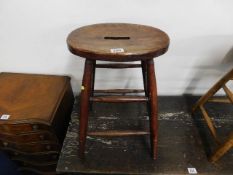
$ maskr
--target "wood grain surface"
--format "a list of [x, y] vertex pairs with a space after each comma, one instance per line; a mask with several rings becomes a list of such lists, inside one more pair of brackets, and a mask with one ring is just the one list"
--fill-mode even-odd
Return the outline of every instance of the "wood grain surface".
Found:
[[67, 85], [70, 80], [70, 77], [55, 76], [37, 75], [27, 74], [5, 73], [0, 73], [0, 80], [1, 83], [0, 88], [0, 115], [9, 114], [10, 118], [7, 120], [0, 120], [0, 124], [5, 123], [3, 124], [18, 122], [24, 123], [23, 122], [29, 123], [29, 120], [36, 122], [42, 123], [50, 125], [52, 121], [56, 111], [57, 105], [62, 100], [61, 98], [67, 89]]
[[[24, 175], [26, 170], [30, 174], [35, 171], [38, 174], [55, 174], [55, 169], [57, 161], [70, 118], [70, 115], [73, 105], [74, 98], [70, 83], [70, 78], [66, 76], [43, 75], [14, 73], [0, 73], [0, 150], [6, 152], [14, 162], [20, 166], [20, 170]], [[6, 114], [10, 116], [8, 119], [1, 118]]]
[[[114, 61], [118, 61], [122, 62], [127, 61], [135, 61], [145, 59], [153, 58], [163, 54], [167, 51], [169, 44], [169, 38], [167, 34], [159, 29], [148, 26], [143, 25], [120, 23], [105, 23], [101, 24], [96, 24], [82, 27], [77, 29], [70, 33], [67, 39], [68, 49], [74, 54], [85, 58], [97, 60]], [[116, 48], [122, 48], [125, 52], [112, 53], [111, 50]]]

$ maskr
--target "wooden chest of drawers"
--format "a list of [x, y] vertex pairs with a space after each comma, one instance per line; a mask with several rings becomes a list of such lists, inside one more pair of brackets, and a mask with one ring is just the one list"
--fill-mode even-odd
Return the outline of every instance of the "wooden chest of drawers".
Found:
[[63, 141], [69, 122], [74, 100], [73, 94], [70, 83], [70, 78], [65, 76], [40, 75], [9, 73], [0, 73], [0, 149], [8, 153], [12, 159], [16, 161], [20, 166], [21, 171], [30, 170], [45, 173], [45, 172], [49, 173], [54, 172]]

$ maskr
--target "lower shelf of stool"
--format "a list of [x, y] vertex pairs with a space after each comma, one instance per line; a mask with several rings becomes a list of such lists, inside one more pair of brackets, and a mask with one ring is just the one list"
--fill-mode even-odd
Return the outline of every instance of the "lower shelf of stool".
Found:
[[107, 89], [103, 90], [101, 89], [97, 89], [99, 90], [94, 90], [95, 95], [97, 92], [97, 94], [100, 93], [102, 94], [107, 93], [120, 94], [135, 93], [142, 93], [146, 92], [142, 89]]
[[88, 136], [97, 136], [112, 137], [128, 136], [135, 136], [144, 135], [148, 135], [151, 133], [147, 131], [143, 131], [127, 130], [123, 131], [117, 130], [109, 130], [111, 131], [107, 130], [109, 131], [92, 131], [87, 133]]
[[116, 63], [114, 64], [96, 64], [96, 66], [94, 67], [99, 68], [107, 68], [116, 69], [131, 68], [140, 68], [141, 66], [141, 64], [131, 64], [121, 63], [123, 64], [119, 63], [118, 64]]
[[113, 103], [128, 102], [147, 102], [148, 100], [148, 98], [144, 96], [94, 96], [96, 97], [92, 97], [91, 96], [90, 101], [97, 102], [102, 102]]

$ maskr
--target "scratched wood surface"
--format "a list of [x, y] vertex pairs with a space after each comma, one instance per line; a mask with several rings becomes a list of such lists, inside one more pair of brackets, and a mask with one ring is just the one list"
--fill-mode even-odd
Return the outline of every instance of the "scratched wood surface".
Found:
[[[137, 61], [150, 59], [162, 55], [167, 51], [169, 44], [169, 38], [167, 34], [159, 29], [152, 27], [143, 25], [122, 23], [103, 23], [101, 24], [95, 24], [82, 27], [75, 30], [70, 33], [67, 39], [68, 48], [73, 54], [78, 55], [84, 58], [99, 60], [112, 61], [116, 62], [133, 61]], [[123, 49], [123, 51], [115, 53], [111, 53], [111, 49], [118, 49]]]
[[[86, 161], [81, 161], [78, 157], [78, 144], [77, 140], [78, 134], [78, 104], [76, 104], [72, 115], [72, 120], [70, 124], [57, 167], [57, 173], [74, 174], [86, 173], [103, 174], [188, 174], [187, 168], [196, 168], [199, 174], [233, 174], [233, 150], [229, 152], [215, 164], [208, 163], [207, 155], [211, 153], [216, 147], [206, 126], [198, 111], [192, 119], [190, 112], [191, 106], [197, 101], [197, 97], [184, 96], [182, 97], [159, 97], [159, 130], [158, 159], [155, 161], [152, 160], [149, 153], [149, 145], [147, 136], [112, 138], [102, 138], [88, 137], [86, 151]], [[146, 106], [140, 103], [128, 104], [107, 104], [95, 103], [89, 121], [89, 130], [126, 129], [142, 129], [148, 127], [148, 115], [146, 111]], [[233, 109], [230, 104], [211, 104], [206, 107], [213, 118], [219, 132], [224, 138], [233, 127], [233, 119], [232, 115]]]

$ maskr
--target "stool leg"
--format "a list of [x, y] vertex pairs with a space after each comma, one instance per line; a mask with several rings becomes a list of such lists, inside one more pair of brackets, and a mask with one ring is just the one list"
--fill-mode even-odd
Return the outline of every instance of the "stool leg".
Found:
[[151, 150], [153, 159], [156, 159], [157, 157], [157, 146], [158, 128], [158, 114], [157, 95], [157, 91], [155, 74], [154, 67], [154, 63], [153, 59], [147, 61], [147, 70], [148, 88], [149, 105], [150, 121], [150, 134]]
[[[93, 67], [92, 78], [91, 91], [91, 97], [95, 96], [94, 95], [94, 91], [95, 81], [95, 75], [96, 65], [96, 61], [93, 61]], [[93, 102], [91, 102], [90, 106], [90, 110], [94, 109], [93, 108]]]
[[85, 64], [84, 72], [83, 76], [81, 93], [80, 106], [80, 117], [79, 136], [79, 148], [80, 158], [84, 158], [84, 154], [85, 148], [86, 139], [88, 124], [89, 105], [90, 99], [91, 90], [91, 86], [93, 67], [93, 61], [87, 60], [86, 59]]
[[148, 96], [148, 91], [147, 93], [148, 88], [147, 83], [148, 85], [147, 78], [147, 65], [146, 61], [141, 61], [142, 71], [143, 78], [143, 82], [145, 94], [145, 96]]

